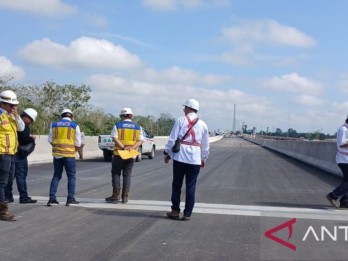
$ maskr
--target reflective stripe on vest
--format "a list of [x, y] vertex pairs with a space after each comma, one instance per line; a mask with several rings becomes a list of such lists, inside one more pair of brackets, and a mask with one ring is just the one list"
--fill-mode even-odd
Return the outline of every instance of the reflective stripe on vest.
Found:
[[17, 126], [15, 120], [9, 115], [8, 115], [6, 111], [0, 108], [0, 154], [4, 154], [13, 155], [17, 152], [18, 145], [17, 132]]
[[[140, 133], [140, 126], [130, 121], [123, 121], [116, 123], [116, 125], [118, 136], [118, 140], [125, 146], [131, 146], [135, 144], [139, 139]], [[119, 155], [118, 150], [122, 149], [117, 145], [115, 145], [114, 150], [114, 155]]]
[[189, 117], [187, 115], [186, 118], [188, 121], [188, 129], [191, 128], [187, 135], [187, 137], [185, 139], [190, 136], [192, 137], [192, 140], [190, 141], [181, 141], [181, 145], [182, 144], [193, 146], [201, 146], [201, 144], [196, 141], [194, 130], [192, 126], [194, 125], [194, 121], [191, 121]]
[[76, 152], [75, 141], [75, 136], [77, 124], [76, 122], [67, 120], [60, 120], [60, 121], [52, 123], [52, 152], [53, 156], [68, 157], [75, 157]]

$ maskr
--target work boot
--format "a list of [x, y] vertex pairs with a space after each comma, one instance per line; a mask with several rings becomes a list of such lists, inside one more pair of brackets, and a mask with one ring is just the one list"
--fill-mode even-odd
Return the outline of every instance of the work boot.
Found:
[[339, 208], [339, 205], [337, 201], [338, 197], [334, 196], [334, 195], [332, 192], [328, 194], [327, 193], [326, 198], [330, 203], [333, 207], [338, 208]]
[[171, 212], [167, 212], [167, 217], [173, 219], [179, 219], [179, 217], [180, 211], [176, 210], [172, 210]]
[[120, 187], [114, 187], [113, 190], [113, 194], [109, 197], [105, 198], [105, 201], [110, 203], [115, 202], [120, 200]]
[[1, 203], [0, 206], [0, 220], [5, 221], [16, 221], [17, 219], [18, 218], [14, 215], [8, 213], [8, 205], [5, 201], [5, 203]]
[[127, 188], [123, 188], [122, 191], [122, 203], [126, 204], [128, 201], [128, 197], [129, 189]]

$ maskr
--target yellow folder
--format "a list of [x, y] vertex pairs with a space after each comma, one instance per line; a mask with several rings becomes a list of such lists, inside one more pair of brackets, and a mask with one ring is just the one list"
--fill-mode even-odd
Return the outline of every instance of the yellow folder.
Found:
[[118, 150], [118, 152], [121, 158], [124, 159], [129, 159], [134, 157], [140, 154], [139, 153], [138, 151], [133, 149], [134, 150], [127, 151], [129, 150]]

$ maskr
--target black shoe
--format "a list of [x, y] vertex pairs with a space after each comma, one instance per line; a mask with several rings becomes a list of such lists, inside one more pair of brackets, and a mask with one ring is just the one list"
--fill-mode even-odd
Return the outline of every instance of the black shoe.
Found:
[[333, 207], [338, 208], [339, 208], [339, 206], [337, 200], [338, 198], [334, 196], [332, 192], [326, 195], [326, 199], [330, 202]]
[[66, 203], [66, 206], [69, 206], [71, 204], [79, 204], [79, 202], [74, 199], [68, 199]]
[[33, 203], [37, 203], [37, 200], [34, 200], [29, 197], [28, 198], [22, 199], [20, 199], [19, 203], [22, 204], [27, 204], [30, 203], [28, 204]]
[[8, 203], [13, 203], [14, 202], [14, 198], [5, 198], [5, 202]]
[[53, 205], [57, 205], [60, 203], [55, 199], [50, 199], [47, 204], [48, 207], [51, 207]]

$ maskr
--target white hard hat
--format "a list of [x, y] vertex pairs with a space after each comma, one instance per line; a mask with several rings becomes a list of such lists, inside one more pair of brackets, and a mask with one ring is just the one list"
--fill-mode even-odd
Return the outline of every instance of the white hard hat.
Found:
[[199, 102], [197, 100], [193, 99], [189, 99], [182, 105], [190, 108], [191, 108], [197, 111], [199, 110]]
[[23, 111], [35, 122], [37, 115], [37, 111], [35, 109], [31, 108], [28, 108]]
[[65, 113], [70, 113], [73, 117], [73, 114], [71, 110], [69, 109], [65, 109], [61, 112], [61, 116]]
[[1, 91], [0, 97], [0, 101], [3, 102], [15, 105], [19, 104], [19, 102], [18, 102], [16, 94], [12, 91], [10, 90], [6, 90], [2, 92]]
[[120, 113], [120, 115], [133, 115], [133, 113], [131, 109], [132, 108], [126, 108], [128, 107], [124, 108], [123, 108]]

